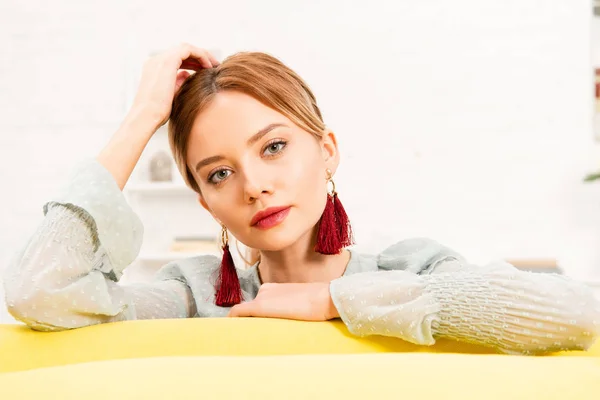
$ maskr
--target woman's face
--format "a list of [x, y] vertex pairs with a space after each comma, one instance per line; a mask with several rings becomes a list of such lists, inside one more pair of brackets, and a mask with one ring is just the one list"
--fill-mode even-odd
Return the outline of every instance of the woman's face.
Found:
[[[219, 93], [195, 120], [189, 139], [187, 161], [201, 189], [200, 203], [241, 242], [252, 248], [269, 251], [281, 250], [293, 244], [303, 237], [311, 237], [325, 207], [327, 188], [327, 168], [334, 173], [339, 162], [336, 139], [332, 132], [326, 131], [321, 139], [300, 128], [286, 117], [250, 96], [240, 92], [228, 91]], [[256, 223], [257, 213], [274, 208], [284, 210]]]

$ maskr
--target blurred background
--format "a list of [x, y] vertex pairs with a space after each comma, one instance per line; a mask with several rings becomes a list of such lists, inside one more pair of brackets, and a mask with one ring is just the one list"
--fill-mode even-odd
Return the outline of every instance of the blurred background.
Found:
[[[264, 51], [280, 58], [307, 81], [317, 97], [326, 122], [338, 135], [342, 159], [335, 183], [355, 229], [358, 249], [375, 253], [401, 239], [424, 235], [450, 246], [477, 264], [502, 259], [543, 268], [559, 268], [563, 273], [596, 285], [600, 280], [600, 182], [583, 183], [583, 177], [600, 169], [600, 115], [596, 69], [600, 67], [600, 16], [594, 16], [593, 0], [439, 0], [351, 1], [347, 0], [170, 2], [130, 0], [80, 1], [0, 1], [0, 271], [26, 242], [43, 219], [42, 205], [56, 195], [78, 161], [97, 155], [125, 117], [137, 86], [141, 67], [148, 56], [184, 41], [209, 49], [220, 59], [242, 50]], [[160, 130], [148, 146], [124, 192], [145, 225], [145, 235], [141, 253], [126, 275], [126, 279], [146, 279], [156, 268], [177, 257], [175, 238], [199, 237], [198, 242], [217, 235], [220, 231], [169, 163], [161, 160], [167, 147], [165, 129]], [[170, 174], [167, 181], [155, 182], [156, 167]], [[12, 321], [0, 300], [0, 323]]]

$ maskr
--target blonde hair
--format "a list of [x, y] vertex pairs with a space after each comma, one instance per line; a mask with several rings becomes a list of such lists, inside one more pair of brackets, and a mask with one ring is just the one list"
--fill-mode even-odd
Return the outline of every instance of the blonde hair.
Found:
[[[168, 127], [169, 144], [176, 164], [187, 186], [201, 195], [199, 186], [186, 162], [189, 136], [195, 119], [217, 94], [222, 91], [240, 91], [252, 97], [285, 116], [297, 125], [318, 138], [322, 137], [325, 126], [314, 95], [308, 86], [301, 77], [275, 57], [261, 52], [241, 52], [228, 57], [217, 67], [198, 71], [186, 80], [174, 97]], [[242, 257], [245, 262], [251, 265], [259, 261], [258, 251], [251, 248], [246, 258]]]

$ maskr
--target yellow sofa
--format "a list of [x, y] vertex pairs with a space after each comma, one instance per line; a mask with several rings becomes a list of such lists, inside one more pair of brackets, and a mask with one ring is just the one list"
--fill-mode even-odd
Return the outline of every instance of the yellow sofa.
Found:
[[340, 321], [316, 323], [262, 318], [209, 319], [153, 320], [120, 322], [55, 333], [34, 332], [21, 325], [0, 325], [0, 399], [36, 399], [40, 398], [85, 399], [167, 399], [190, 398], [198, 399], [293, 398], [353, 398], [522, 399], [600, 399], [600, 340], [587, 352], [564, 352], [542, 357], [500, 355], [487, 348], [443, 340], [430, 347], [413, 345], [398, 339], [375, 336], [364, 338], [353, 337]]

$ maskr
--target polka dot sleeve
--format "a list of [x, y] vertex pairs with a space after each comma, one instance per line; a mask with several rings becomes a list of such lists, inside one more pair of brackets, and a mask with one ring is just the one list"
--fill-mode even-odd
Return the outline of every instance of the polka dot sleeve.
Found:
[[144, 227], [137, 214], [132, 210], [111, 174], [104, 166], [94, 159], [85, 159], [74, 170], [66, 185], [53, 200], [45, 204], [43, 209], [45, 216], [51, 207], [57, 204], [66, 205], [72, 205], [81, 210], [85, 210], [85, 214], [80, 212], [79, 216], [90, 226], [92, 238], [96, 247], [101, 244], [106, 253], [107, 262], [101, 266], [103, 272], [110, 274], [117, 281], [122, 275], [123, 269], [133, 262], [139, 253], [142, 244]]
[[[361, 273], [333, 280], [330, 287], [332, 299], [342, 319], [352, 333], [362, 336], [374, 334], [398, 337], [413, 343], [428, 345], [434, 344], [437, 338], [447, 338], [492, 347], [504, 353], [535, 354], [563, 350], [587, 349], [600, 334], [600, 306], [590, 287], [561, 275], [520, 271], [506, 262], [495, 262], [485, 266], [470, 265], [458, 256], [446, 257], [422, 256], [416, 251], [397, 261], [397, 266], [405, 266], [407, 261], [418, 260], [423, 263], [420, 274], [405, 270], [384, 270]], [[424, 264], [439, 259], [434, 267]]]
[[195, 312], [192, 308], [193, 300], [189, 289], [184, 283], [174, 280], [162, 280], [146, 284], [122, 285], [118, 281], [125, 267], [137, 256], [143, 232], [140, 220], [129, 207], [111, 175], [97, 162], [87, 162], [78, 169], [63, 194], [44, 206], [45, 217], [36, 231], [8, 265], [3, 279], [8, 309], [15, 318], [38, 330], [62, 330], [100, 323], [130, 319], [169, 318], [185, 317]]

